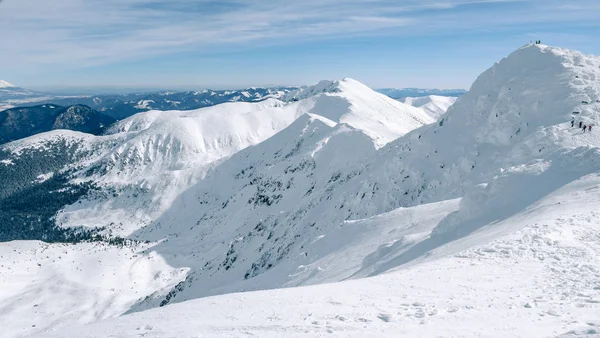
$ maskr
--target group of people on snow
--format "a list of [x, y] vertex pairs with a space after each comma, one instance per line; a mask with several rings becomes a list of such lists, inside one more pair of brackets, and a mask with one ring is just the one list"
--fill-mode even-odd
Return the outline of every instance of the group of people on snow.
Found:
[[537, 44], [541, 44], [541, 40], [536, 40], [535, 42], [536, 46]]
[[[587, 128], [588, 132], [591, 132], [592, 128], [592, 125], [586, 125], [581, 121], [579, 121], [579, 128], [581, 128], [585, 134], [585, 132]], [[574, 127], [575, 125], [575, 118], [573, 117], [571, 121], [571, 127]]]

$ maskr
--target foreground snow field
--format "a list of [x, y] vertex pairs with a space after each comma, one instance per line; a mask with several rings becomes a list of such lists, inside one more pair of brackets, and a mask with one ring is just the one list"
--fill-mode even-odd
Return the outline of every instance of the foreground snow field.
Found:
[[[549, 337], [581, 335], [594, 336], [600, 327], [600, 133], [600, 58], [544, 45], [526, 45], [481, 74], [468, 93], [460, 97], [436, 123], [421, 110], [386, 98], [353, 80], [325, 81], [284, 97], [282, 101], [266, 101], [249, 115], [232, 112], [232, 117], [259, 123], [269, 116], [263, 141], [252, 137], [252, 128], [210, 128], [235, 124], [224, 114], [186, 113], [145, 113], [124, 121], [110, 136], [126, 140], [113, 146], [93, 173], [106, 173], [97, 177], [135, 187], [139, 182], [154, 187], [140, 196], [123, 194], [116, 199], [97, 200], [85, 198], [60, 210], [56, 219], [61, 226], [97, 226], [125, 220], [125, 225], [108, 224], [111, 231], [146, 244], [104, 247], [81, 243], [71, 246], [22, 242], [2, 244], [6, 291], [0, 292], [0, 317], [6, 328], [0, 335], [11, 337], [29, 334], [56, 337], [276, 337], [313, 336], [426, 337]], [[11, 144], [13, 157], [6, 158], [4, 165], [17, 165], [19, 149], [37, 139]], [[167, 202], [155, 207], [165, 188], [172, 189]], [[595, 126], [593, 131], [570, 126], [577, 123]], [[202, 124], [209, 115], [220, 124]], [[92, 284], [84, 277], [92, 272], [97, 278]], [[40, 250], [51, 253], [40, 263]], [[227, 110], [229, 106], [217, 106], [211, 111]], [[215, 146], [190, 151], [203, 144]], [[74, 256], [64, 261], [63, 252]], [[243, 146], [235, 141], [242, 134]]]
[[[590, 175], [567, 185], [509, 219], [490, 225], [463, 239], [443, 246], [420, 257], [410, 265], [376, 277], [315, 286], [234, 294], [199, 299], [80, 327], [42, 334], [34, 337], [332, 337], [517, 337], [600, 336], [600, 236], [599, 230], [600, 175]], [[427, 227], [413, 230], [426, 232], [411, 242], [401, 219], [393, 216], [397, 211], [404, 215], [411, 210], [399, 210], [386, 215], [357, 222], [372, 236], [362, 235], [382, 243], [395, 239], [400, 240], [370, 253], [389, 262], [408, 254], [426, 241]], [[354, 259], [362, 255], [367, 266], [372, 259], [361, 246], [348, 245], [343, 256]], [[456, 200], [413, 208], [451, 212], [456, 208]], [[322, 262], [322, 270], [335, 269], [342, 256], [333, 261]]]

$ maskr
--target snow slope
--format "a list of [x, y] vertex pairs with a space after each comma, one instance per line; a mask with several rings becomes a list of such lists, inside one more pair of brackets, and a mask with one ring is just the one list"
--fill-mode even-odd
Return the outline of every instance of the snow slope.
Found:
[[339, 81], [322, 81], [316, 85], [308, 87], [284, 96], [283, 101], [294, 101], [306, 99], [314, 101], [314, 107], [308, 112], [320, 115], [333, 121], [347, 124], [362, 131], [374, 140], [378, 148], [405, 134], [409, 131], [426, 124], [436, 121], [416, 108], [401, 103], [374, 91], [358, 81], [349, 78], [345, 78]]
[[186, 275], [186, 269], [172, 269], [159, 255], [140, 255], [147, 245], [128, 248], [120, 248], [101, 243], [61, 244], [48, 244], [36, 241], [14, 241], [0, 244], [0, 262], [0, 317], [1, 337], [14, 337], [77, 323], [85, 323], [117, 316], [128, 310], [135, 302], [158, 289], [175, 286]]
[[429, 116], [436, 120], [440, 120], [441, 116], [445, 114], [450, 106], [456, 102], [457, 97], [447, 97], [443, 96], [429, 95], [430, 96], [418, 97], [408, 97], [399, 99], [399, 101], [409, 105], [423, 109]]
[[[419, 263], [375, 277], [315, 286], [225, 295], [200, 299], [134, 314], [95, 324], [40, 334], [34, 337], [135, 337], [245, 337], [249, 336], [272, 337], [396, 337], [400, 336], [417, 337], [451, 336], [456, 337], [571, 337], [576, 336], [597, 337], [600, 332], [600, 284], [600, 239], [597, 229], [600, 224], [596, 207], [600, 201], [600, 175], [593, 174], [567, 185], [510, 218], [436, 250], [432, 255], [422, 257]], [[417, 224], [411, 229], [407, 216], [420, 220], [431, 216], [430, 212], [446, 214], [455, 210], [456, 200], [394, 211], [388, 214], [349, 223], [352, 227], [334, 234], [351, 241], [330, 261], [322, 260], [318, 265], [325, 271], [364, 256], [363, 265], [372, 268], [374, 262], [385, 263], [413, 250], [426, 241], [431, 225]], [[372, 249], [361, 242], [365, 239], [387, 244], [365, 256]], [[359, 238], [352, 240], [358, 229]]]
[[[106, 137], [97, 139], [102, 145], [110, 143], [110, 151], [104, 154], [91, 166], [85, 168], [94, 172], [93, 180], [102, 184], [140, 186], [155, 192], [151, 196], [153, 209], [131, 215], [131, 209], [140, 209], [140, 201], [133, 201], [128, 197], [121, 203], [115, 203], [113, 198], [100, 206], [96, 201], [86, 202], [67, 207], [59, 215], [56, 221], [63, 226], [74, 226], [82, 224], [104, 225], [119, 224], [118, 228], [111, 228], [117, 233], [127, 235], [159, 216], [179, 193], [203, 177], [208, 165], [233, 154], [251, 145], [259, 143], [291, 124], [298, 116], [308, 113], [326, 117], [336, 123], [344, 122], [364, 132], [378, 148], [413, 129], [433, 121], [426, 114], [392, 100], [353, 80], [335, 83], [336, 95], [322, 94], [309, 95], [303, 91], [304, 99], [286, 104], [276, 99], [270, 99], [256, 103], [228, 103], [193, 111], [152, 111], [135, 115], [114, 125]], [[116, 218], [106, 217], [107, 213], [113, 214]], [[143, 199], [142, 204], [149, 205]]]
[[[586, 133], [569, 125], [572, 113], [587, 124], [596, 122], [600, 90], [596, 81], [600, 64], [598, 58], [571, 51], [541, 45], [532, 45], [521, 48], [482, 74], [470, 89], [438, 123], [417, 129], [378, 150], [369, 148], [358, 130], [347, 125], [326, 123], [321, 118], [300, 120], [275, 137], [237, 154], [219, 166], [215, 172], [184, 193], [160, 219], [133, 235], [141, 239], [167, 239], [154, 248], [173, 265], [189, 267], [190, 273], [182, 287], [167, 294], [158, 292], [134, 309], [139, 310], [200, 297], [233, 292], [303, 285], [377, 275], [433, 255], [438, 248], [458, 241], [486, 226], [491, 226], [497, 235], [518, 229], [498, 226], [563, 186], [596, 172], [600, 161], [598, 149], [600, 138], [596, 132]], [[379, 252], [356, 251], [355, 257], [338, 251], [347, 236], [333, 236], [348, 225], [345, 221], [373, 217], [399, 208], [462, 198], [455, 211], [435, 222], [431, 232], [410, 233], [392, 244], [377, 239]], [[322, 246], [315, 244], [327, 236], [342, 239]], [[387, 252], [407, 248], [411, 249], [392, 258]], [[373, 261], [359, 267], [355, 262], [369, 256]], [[337, 262], [338, 266], [325, 268], [317, 262]], [[332, 92], [327, 84], [316, 92]]]

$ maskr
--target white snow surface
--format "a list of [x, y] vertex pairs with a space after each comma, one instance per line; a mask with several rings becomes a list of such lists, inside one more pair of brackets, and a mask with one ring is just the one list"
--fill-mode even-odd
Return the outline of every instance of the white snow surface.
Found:
[[454, 97], [449, 97], [433, 95], [418, 97], [407, 97], [398, 100], [404, 103], [415, 107], [420, 108], [426, 112], [429, 116], [436, 120], [438, 120], [446, 113], [450, 106], [454, 104], [458, 98]]
[[[590, 175], [571, 183], [511, 217], [460, 240], [440, 247], [427, 256], [420, 256], [418, 263], [374, 277], [314, 286], [232, 294], [195, 300], [134, 314], [95, 324], [40, 334], [34, 337], [245, 337], [249, 336], [270, 337], [541, 337], [575, 336], [597, 337], [600, 327], [600, 239], [597, 206], [600, 201], [600, 175]], [[337, 253], [314, 263], [314, 274], [326, 274], [358, 265], [361, 272], [386, 265], [418, 250], [429, 241], [428, 232], [440, 217], [457, 209], [457, 200], [398, 210], [372, 218], [346, 223], [347, 227], [318, 240], [322, 241], [331, 236], [342, 236], [330, 243], [349, 241]], [[312, 268], [299, 266], [298, 271]]]
[[[107, 316], [81, 318], [74, 314], [52, 324], [39, 315], [34, 323], [19, 322], [3, 333], [7, 337], [36, 332], [42, 337], [198, 337], [304, 337], [327, 336], [348, 337], [515, 336], [524, 337], [595, 336], [600, 324], [600, 239], [597, 206], [600, 201], [600, 134], [571, 127], [570, 119], [597, 126], [600, 108], [600, 58], [544, 45], [523, 46], [479, 76], [468, 93], [461, 97], [437, 123], [423, 126], [393, 140], [403, 130], [377, 121], [391, 119], [390, 109], [407, 105], [366, 92], [355, 80], [323, 82], [271, 103], [290, 110], [290, 124], [265, 140], [221, 158], [188, 183], [142, 227], [134, 221], [123, 233], [156, 244], [135, 254], [162, 259], [153, 268], [175, 272], [161, 284], [146, 288], [133, 303], [128, 292], [120, 293], [124, 305], [114, 310], [101, 304], [92, 309], [109, 309]], [[152, 143], [146, 142], [164, 129], [163, 112], [149, 112], [121, 122], [106, 139], [148, 144], [140, 154], [149, 153], [172, 133], [194, 123], [183, 123]], [[430, 116], [421, 121], [423, 111], [409, 106], [400, 121], [428, 123]], [[51, 328], [112, 317], [127, 311], [128, 315], [87, 326], [56, 329]], [[9, 323], [17, 314], [11, 306], [0, 309], [0, 317]], [[177, 154], [156, 167], [179, 165]], [[126, 160], [118, 170], [137, 168]], [[266, 101], [262, 115], [275, 108]], [[224, 141], [207, 153], [229, 146]], [[115, 217], [101, 209], [96, 216]], [[122, 209], [140, 208], [138, 203]]]
[[172, 287], [185, 276], [186, 269], [173, 269], [157, 254], [139, 254], [145, 247], [122, 249], [104, 244], [50, 244], [34, 241], [16, 241], [0, 244], [0, 286], [0, 337], [13, 337], [76, 323], [85, 323], [117, 316], [128, 310], [141, 297], [151, 294], [154, 290], [166, 287]]
[[322, 81], [315, 85], [285, 95], [282, 99], [286, 101], [304, 100], [308, 99], [314, 102], [310, 112], [327, 118], [334, 121], [347, 124], [362, 131], [374, 140], [377, 146], [380, 147], [416, 128], [436, 121], [421, 110], [392, 99], [385, 95], [376, 92], [354, 79], [345, 78], [339, 81]]

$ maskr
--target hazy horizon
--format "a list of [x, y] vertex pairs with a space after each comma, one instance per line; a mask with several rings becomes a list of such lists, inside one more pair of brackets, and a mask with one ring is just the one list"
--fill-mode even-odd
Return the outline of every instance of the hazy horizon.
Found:
[[600, 34], [600, 2], [590, 0], [563, 1], [559, 0], [426, 0], [422, 1], [362, 0], [357, 1], [327, 0], [272, 4], [267, 1], [230, 0], [226, 1], [198, 0], [177, 0], [166, 2], [151, 0], [66, 0], [59, 3], [39, 0], [5, 0], [0, 5], [0, 31], [9, 33], [0, 37], [0, 78], [22, 87], [43, 89], [62, 88], [241, 88], [253, 86], [308, 85], [323, 79], [354, 78], [373, 88], [469, 88], [476, 76], [495, 62], [530, 41], [540, 40], [544, 43], [579, 50], [588, 54], [600, 54], [600, 44], [594, 42]]

